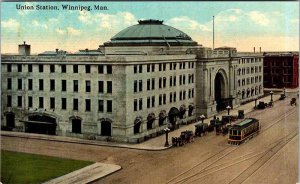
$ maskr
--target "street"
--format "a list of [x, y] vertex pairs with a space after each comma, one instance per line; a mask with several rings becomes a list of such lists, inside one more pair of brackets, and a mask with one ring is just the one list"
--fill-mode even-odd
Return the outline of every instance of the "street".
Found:
[[227, 145], [227, 136], [216, 136], [214, 131], [205, 136], [195, 138], [194, 142], [185, 145], [181, 147], [176, 147], [161, 151], [146, 151], [122, 148], [117, 148], [68, 143], [13, 137], [1, 136], [1, 143], [2, 149], [7, 150], [39, 154], [73, 159], [93, 161], [115, 164], [122, 166], [122, 170], [99, 180], [94, 182], [95, 183], [167, 183], [173, 184], [178, 183], [201, 183], [205, 184], [234, 183], [241, 183], [250, 184], [254, 183], [285, 184], [293, 184], [297, 182], [298, 172], [298, 107], [289, 105], [291, 97], [295, 97], [295, 94], [289, 94], [289, 97], [284, 100], [275, 102], [273, 107], [254, 111], [247, 114], [245, 116], [259, 119], [261, 124], [261, 132], [257, 136], [245, 143], [239, 146]]

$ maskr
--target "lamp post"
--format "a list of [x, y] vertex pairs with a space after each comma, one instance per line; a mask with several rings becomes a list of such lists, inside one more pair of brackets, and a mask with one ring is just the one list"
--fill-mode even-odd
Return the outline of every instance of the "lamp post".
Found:
[[230, 109], [232, 108], [228, 105], [226, 108], [228, 112], [228, 116], [230, 113]]
[[256, 108], [257, 104], [257, 100], [258, 98], [256, 96], [255, 101], [255, 107], [253, 108]]
[[203, 123], [204, 123], [205, 115], [202, 114], [200, 117], [200, 118], [202, 122]]
[[284, 86], [283, 93], [284, 91], [284, 97], [286, 94], [286, 90]]
[[168, 132], [169, 134], [170, 130], [167, 126], [164, 130], [166, 135], [166, 138], [165, 145], [163, 146], [168, 147], [169, 147], [168, 136]]
[[273, 91], [270, 92], [271, 98], [271, 102], [273, 102]]

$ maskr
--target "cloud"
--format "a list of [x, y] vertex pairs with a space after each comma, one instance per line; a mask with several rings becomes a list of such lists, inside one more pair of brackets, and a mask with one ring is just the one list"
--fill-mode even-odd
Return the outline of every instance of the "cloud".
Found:
[[67, 29], [67, 34], [68, 34], [72, 35], [77, 36], [81, 34], [81, 31], [77, 29], [71, 28], [73, 27], [67, 27], [66, 31]]
[[48, 29], [48, 28], [47, 24], [43, 24], [42, 22], [42, 24], [38, 22], [38, 21], [34, 19], [33, 21], [32, 19], [32, 25], [38, 27], [46, 29]]
[[265, 14], [262, 13], [257, 11], [252, 11], [248, 13], [249, 18], [255, 23], [259, 25], [265, 26], [269, 25], [270, 21]]
[[20, 27], [20, 23], [14, 19], [10, 18], [10, 19], [6, 21], [2, 21], [1, 26], [2, 24], [3, 29], [4, 28], [15, 30], [19, 28]]
[[[24, 16], [32, 12], [34, 12], [34, 11], [20, 10], [18, 10], [18, 14], [21, 16]], [[35, 7], [37, 3], [35, 2], [27, 2], [21, 5], [30, 6], [31, 6]]]
[[180, 17], [176, 17], [172, 18], [166, 22], [168, 23], [166, 24], [173, 25], [175, 26], [173, 27], [180, 27], [184, 29], [193, 30], [210, 31], [212, 30], [207, 26], [203, 24], [201, 24], [195, 20], [192, 19], [186, 16], [182, 16]]
[[296, 19], [291, 19], [290, 22], [292, 23], [299, 24], [299, 18], [294, 18]]
[[66, 31], [59, 28], [58, 28], [55, 30], [58, 34], [63, 35], [67, 32]]

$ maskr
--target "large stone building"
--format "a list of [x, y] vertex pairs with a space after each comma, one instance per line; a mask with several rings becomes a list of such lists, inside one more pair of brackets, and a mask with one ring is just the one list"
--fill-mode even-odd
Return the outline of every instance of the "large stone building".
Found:
[[[63, 51], [47, 52], [37, 55], [30, 55], [30, 48], [27, 44], [19, 45], [20, 55], [2, 55], [2, 128], [28, 132], [78, 137], [87, 139], [108, 140], [127, 142], [139, 142], [149, 137], [162, 133], [164, 128], [168, 126], [173, 129], [186, 122], [194, 122], [199, 115], [211, 116], [224, 109], [226, 105], [237, 106], [243, 101], [262, 95], [262, 79], [256, 80], [256, 77], [262, 76], [262, 70], [255, 70], [262, 65], [261, 58], [255, 56], [255, 62], [243, 63], [243, 57], [238, 56], [235, 48], [224, 47], [213, 50], [200, 45], [183, 32], [156, 20], [144, 20], [133, 26], [126, 28], [95, 50], [85, 50], [72, 54]], [[239, 72], [253, 66], [256, 73]], [[248, 80], [254, 78], [255, 82], [243, 83], [238, 81]], [[244, 56], [250, 60], [251, 56]]]

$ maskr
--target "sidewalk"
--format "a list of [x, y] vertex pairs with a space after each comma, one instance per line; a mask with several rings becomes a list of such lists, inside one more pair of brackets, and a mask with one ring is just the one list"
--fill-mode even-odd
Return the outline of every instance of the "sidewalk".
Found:
[[[38, 134], [34, 134], [19, 132], [1, 131], [1, 136], [20, 137], [34, 139], [47, 140], [60, 142], [64, 142], [81, 144], [92, 145], [103, 146], [123, 148], [143, 150], [154, 151], [158, 151], [167, 149], [171, 147], [171, 137], [178, 137], [182, 131], [189, 130], [195, 131], [195, 124], [199, 123], [201, 122], [197, 122], [192, 124], [182, 126], [178, 129], [169, 133], [169, 139], [170, 147], [164, 147], [165, 139], [165, 135], [159, 136], [138, 144], [131, 144], [111, 142], [98, 141], [88, 140], [70, 137], [58, 136], [54, 136]], [[234, 115], [238, 115], [238, 110], [244, 110], [245, 117], [247, 117], [247, 113], [252, 112], [255, 105], [254, 101], [240, 106], [234, 109], [230, 110], [230, 114]], [[270, 102], [270, 96], [266, 96], [258, 100], [257, 105], [259, 101]], [[227, 115], [227, 111], [225, 110], [216, 115], [216, 116], [221, 118], [221, 116]], [[273, 94], [273, 100], [276, 101], [280, 98], [280, 94]], [[205, 123], [209, 123], [212, 117], [204, 120]]]
[[62, 176], [51, 180], [44, 183], [45, 184], [78, 184], [89, 183], [96, 180], [113, 173], [121, 169], [121, 166], [110, 164], [106, 164], [97, 162], [93, 164], [72, 172], [68, 174]]

